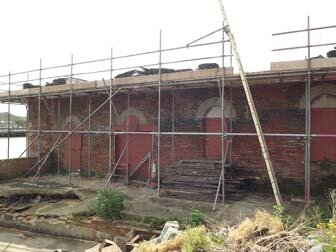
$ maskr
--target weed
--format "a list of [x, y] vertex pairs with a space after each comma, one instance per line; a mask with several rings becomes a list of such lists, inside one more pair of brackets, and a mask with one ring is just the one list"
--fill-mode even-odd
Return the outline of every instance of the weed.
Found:
[[97, 198], [95, 210], [96, 214], [101, 217], [104, 218], [113, 220], [120, 219], [120, 213], [124, 206], [123, 202], [124, 198], [121, 192], [112, 188], [108, 188], [100, 190], [99, 190], [97, 194]]
[[207, 229], [203, 226], [193, 228], [185, 230], [185, 240], [182, 247], [181, 251], [184, 252], [204, 251], [208, 251], [211, 249], [212, 245], [212, 241], [208, 233]]
[[197, 226], [199, 227], [189, 228], [181, 234], [177, 235], [174, 239], [165, 241], [159, 244], [155, 244], [148, 241], [143, 242], [139, 246], [139, 251], [144, 252], [161, 252], [178, 251], [185, 252], [208, 251], [213, 251], [216, 246], [221, 242], [220, 238], [219, 238], [212, 233], [204, 226]]
[[206, 224], [205, 217], [203, 213], [199, 210], [197, 209], [193, 209], [190, 214], [187, 221], [187, 224], [192, 227], [200, 226]]
[[294, 222], [293, 217], [289, 214], [287, 212], [283, 206], [279, 206], [277, 205], [273, 206], [274, 211], [272, 215], [280, 219], [285, 226], [285, 227], [289, 227]]

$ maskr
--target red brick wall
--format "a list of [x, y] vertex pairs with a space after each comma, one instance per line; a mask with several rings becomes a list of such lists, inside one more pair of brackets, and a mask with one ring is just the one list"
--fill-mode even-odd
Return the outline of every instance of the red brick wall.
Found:
[[[0, 180], [5, 179], [10, 179], [19, 177], [23, 177], [27, 171], [31, 169], [36, 163], [38, 158], [34, 157], [26, 157], [24, 158], [14, 159], [10, 159], [0, 160]], [[42, 171], [44, 171], [48, 168], [49, 164], [47, 162], [44, 166]], [[30, 175], [34, 175], [37, 169], [36, 168], [31, 171]]]
[[[298, 108], [299, 101], [304, 92], [304, 83], [295, 83], [285, 84], [279, 84], [255, 86], [251, 88], [264, 133], [304, 133], [304, 111]], [[266, 137], [270, 153], [279, 181], [296, 181], [303, 184], [304, 178], [304, 139], [295, 137]], [[218, 87], [213, 88], [193, 89], [178, 89], [174, 90], [175, 102], [175, 117], [174, 121], [175, 131], [203, 132], [203, 121], [196, 118], [196, 112], [202, 102], [209, 98], [218, 97]], [[182, 159], [201, 159], [204, 153], [202, 136], [182, 136], [178, 135], [174, 137], [174, 145], [172, 149], [172, 136], [162, 135], [161, 140], [161, 165], [165, 168], [164, 175], [172, 162]], [[248, 172], [260, 176], [266, 183], [268, 180], [265, 165], [261, 155], [259, 143], [255, 136], [233, 136], [233, 164], [239, 168]], [[245, 96], [242, 87], [233, 87], [232, 92], [233, 106], [238, 117], [233, 123], [233, 132], [248, 133], [254, 133], [255, 129], [248, 110]], [[130, 107], [134, 107], [143, 113], [148, 125], [157, 128], [157, 91], [150, 91], [142, 92], [138, 91], [130, 93]], [[108, 166], [108, 136], [93, 134], [92, 140], [91, 168], [105, 176]], [[172, 97], [172, 91], [162, 91], [161, 128], [162, 132], [170, 132], [172, 128], [172, 116], [173, 112]], [[57, 99], [46, 100], [48, 108], [42, 102], [42, 129], [56, 129]], [[92, 117], [92, 130], [109, 130], [109, 107], [107, 103], [97, 114]], [[73, 97], [73, 115], [81, 122], [88, 114], [88, 96]], [[84, 169], [88, 167], [88, 134], [82, 134], [82, 147], [81, 164]], [[37, 99], [29, 101], [30, 127], [37, 128]], [[114, 101], [118, 115], [127, 108], [127, 95], [123, 93], [115, 96]], [[62, 98], [61, 103], [61, 129], [65, 128], [65, 124], [69, 111], [69, 98]], [[108, 97], [101, 94], [92, 96], [92, 111]], [[43, 151], [47, 151], [55, 140], [56, 136], [43, 136]], [[155, 136], [153, 155], [156, 161], [157, 145]], [[314, 168], [312, 173], [316, 178], [320, 175], [319, 171]], [[225, 99], [229, 99], [230, 89], [226, 88], [225, 93]], [[87, 121], [82, 127], [83, 130], [89, 130]], [[113, 125], [117, 125], [115, 113], [113, 115]], [[61, 162], [64, 158], [64, 153], [61, 145]], [[36, 151], [36, 144], [33, 149]]]

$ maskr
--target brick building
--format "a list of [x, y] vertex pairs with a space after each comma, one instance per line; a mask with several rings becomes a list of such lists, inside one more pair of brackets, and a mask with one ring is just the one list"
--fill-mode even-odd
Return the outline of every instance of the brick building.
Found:
[[[111, 157], [112, 169], [119, 159], [116, 172], [120, 177], [141, 181], [147, 180], [150, 176], [150, 166], [157, 161], [158, 101], [157, 81], [158, 75], [154, 75], [118, 78], [113, 80], [113, 90], [118, 92], [113, 96], [112, 125], [109, 125], [110, 108], [107, 102], [90, 119], [81, 124], [85, 118], [108, 98], [106, 87], [102, 81], [75, 83], [71, 88], [77, 92], [73, 94], [72, 102], [71, 119], [69, 115], [69, 84], [43, 87], [42, 92], [48, 95], [41, 105], [41, 154], [48, 153], [58, 137], [65, 136], [70, 128], [81, 125], [76, 132], [49, 155], [54, 161], [53, 169], [59, 167], [67, 169], [70, 163], [72, 170], [90, 171], [103, 176], [107, 175], [109, 164], [109, 132], [110, 128], [112, 142]], [[221, 132], [221, 104], [218, 85], [222, 73], [221, 69], [202, 70], [162, 74], [161, 110], [160, 115], [161, 139], [160, 156], [161, 178], [165, 178], [174, 164], [181, 160], [221, 160], [221, 136], [207, 135], [202, 133]], [[303, 192], [304, 177], [305, 113], [305, 87], [306, 79], [305, 60], [283, 64], [273, 65], [271, 71], [248, 74], [248, 79], [275, 169], [281, 188], [286, 189], [289, 185], [293, 185]], [[335, 182], [336, 146], [332, 137], [313, 136], [315, 134], [336, 134], [336, 65], [334, 59], [318, 59], [313, 66], [311, 97], [311, 130], [313, 135], [311, 142], [312, 180], [313, 190], [321, 189]], [[233, 74], [232, 68], [225, 71], [224, 120], [225, 132], [232, 133], [231, 146], [228, 150], [227, 161], [236, 170], [249, 177], [254, 176], [259, 184], [269, 184], [265, 164], [262, 158], [259, 145], [239, 76]], [[14, 92], [13, 96], [25, 97], [29, 108], [30, 141], [34, 139], [38, 125], [38, 87]], [[29, 155], [37, 156], [37, 146], [35, 142]], [[62, 133], [46, 134], [50, 130], [60, 130]], [[150, 157], [137, 167], [139, 163], [146, 156]], [[230, 141], [229, 136], [223, 142]]]
[[[113, 94], [111, 106], [108, 99], [109, 84], [103, 81], [81, 82], [48, 86], [11, 91], [11, 99], [28, 104], [28, 144], [32, 144], [29, 156], [38, 157], [38, 145], [37, 136], [40, 132], [40, 157], [48, 156], [48, 163], [54, 172], [64, 169], [79, 170], [84, 174], [107, 176], [110, 167], [121, 180], [149, 181], [153, 164], [158, 165], [158, 116], [160, 113], [160, 164], [161, 180], [165, 180], [176, 164], [184, 160], [202, 161], [206, 160], [219, 161], [222, 154], [220, 133], [222, 128], [222, 115], [220, 93], [222, 69], [215, 68], [202, 70], [165, 73], [161, 74], [161, 110], [158, 114], [158, 74], [154, 73], [150, 75], [116, 78], [112, 80]], [[252, 93], [269, 149], [277, 178], [282, 190], [303, 193], [305, 170], [305, 88], [307, 76], [306, 61], [273, 63], [270, 71], [251, 73], [247, 74]], [[336, 134], [336, 58], [312, 59], [311, 112], [311, 178], [313, 193], [336, 183], [336, 146], [332, 135]], [[265, 165], [253, 123], [239, 76], [234, 74], [231, 68], [227, 68], [224, 75], [224, 101], [223, 122], [225, 134], [224, 145], [227, 150], [226, 164], [241, 177], [252, 178], [251, 183], [270, 187]], [[71, 128], [77, 131], [68, 138], [64, 138]], [[8, 94], [2, 92], [0, 98], [6, 101]], [[199, 176], [207, 175], [207, 171], [202, 171]], [[70, 96], [72, 105], [70, 114]], [[38, 111], [40, 105], [40, 118]]]

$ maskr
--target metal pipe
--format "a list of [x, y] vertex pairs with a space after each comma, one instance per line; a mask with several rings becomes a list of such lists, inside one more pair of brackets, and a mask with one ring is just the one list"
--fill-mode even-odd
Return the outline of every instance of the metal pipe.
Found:
[[304, 32], [308, 32], [318, 30], [325, 29], [336, 28], [336, 25], [332, 25], [334, 26], [328, 26], [320, 27], [312, 28], [297, 30], [283, 32], [273, 33], [272, 36], [275, 36], [288, 34], [295, 33]]
[[161, 89], [162, 73], [161, 75], [162, 68], [161, 70], [162, 64], [161, 66], [162, 58], [162, 32], [160, 29], [159, 40], [159, 69], [158, 92], [158, 109], [157, 114], [158, 118], [157, 123], [157, 162], [158, 190], [158, 196], [160, 196], [160, 178], [161, 172], [160, 161], [160, 157], [161, 131]]
[[[60, 130], [60, 118], [61, 102], [61, 98], [58, 98], [57, 107], [57, 129]], [[58, 145], [57, 150], [57, 171], [59, 177], [60, 174], [60, 149]], [[58, 139], [60, 137], [60, 133], [58, 133], [57, 135]]]
[[279, 48], [271, 50], [274, 52], [276, 51], [293, 50], [300, 49], [304, 49], [308, 47], [312, 48], [314, 47], [318, 47], [331, 46], [336, 45], [336, 41], [335, 43], [326, 43], [311, 45], [295, 46], [295, 47]]
[[[91, 153], [92, 149], [91, 136], [91, 116], [89, 116], [88, 120], [88, 132], [90, 132], [90, 134], [88, 136], [88, 176], [91, 177]], [[89, 115], [91, 114], [91, 106], [92, 100], [91, 95], [89, 95], [88, 110]]]
[[[220, 98], [221, 100], [221, 134], [222, 132], [221, 139], [221, 173], [223, 174], [222, 179], [222, 201], [224, 204], [225, 200], [225, 152], [224, 147], [225, 149], [224, 142], [224, 108], [224, 102], [225, 96], [224, 98], [225, 93], [224, 86], [224, 75], [225, 70], [224, 66], [225, 66], [224, 58], [225, 50], [224, 43], [222, 43], [222, 56], [223, 54], [222, 61], [222, 71], [221, 90]], [[222, 32], [222, 40], [224, 41], [225, 32], [224, 29], [224, 21], [222, 24], [223, 27]]]
[[[210, 42], [206, 43], [191, 45], [187, 47], [188, 46], [183, 46], [164, 49], [163, 48], [162, 52], [166, 52], [171, 51], [180, 50], [188, 48], [199, 47], [204, 46], [208, 46], [222, 43], [222, 41], [213, 41], [215, 42]], [[150, 51], [144, 52], [131, 54], [118, 56], [117, 57], [113, 57], [113, 60], [127, 58], [146, 55], [151, 54], [155, 54], [159, 52], [158, 50], [152, 50], [154, 51]], [[94, 60], [84, 61], [73, 63], [73, 65], [77, 65], [86, 64], [96, 63], [104, 61], [109, 61], [112, 59], [110, 58], [104, 58], [102, 59], [98, 59]], [[58, 65], [49, 67], [45, 67], [44, 70], [50, 70], [60, 68], [64, 68], [72, 66], [69, 64], [65, 64], [63, 65]], [[16, 75], [20, 75], [30, 73], [37, 72], [40, 70], [38, 69], [34, 69], [32, 70], [28, 70], [19, 72], [15, 72], [10, 75]], [[6, 73], [5, 75], [1, 75], [0, 78], [2, 77], [6, 77], [8, 76]], [[225, 43], [229, 42], [228, 40], [223, 42], [225, 42]], [[34, 79], [29, 80], [34, 82]], [[53, 77], [49, 77], [47, 78], [51, 78]]]
[[310, 145], [311, 123], [311, 93], [310, 95], [311, 87], [311, 50], [310, 41], [311, 43], [310, 36], [310, 18], [308, 15], [307, 20], [307, 41], [308, 45], [307, 49], [308, 59], [307, 57], [308, 65], [307, 72], [306, 93], [306, 130], [305, 161], [305, 198], [308, 206], [310, 203]]
[[201, 40], [214, 34], [224, 29], [223, 28], [222, 26], [221, 28], [217, 29], [216, 30], [205, 35], [187, 44], [186, 47], [188, 47], [192, 44]]
[[[198, 136], [220, 136], [223, 134], [219, 132], [161, 132], [161, 135], [191, 135]], [[273, 137], [286, 137], [305, 138], [307, 134], [303, 133], [264, 133], [264, 136]], [[118, 135], [126, 134], [133, 135], [152, 135], [157, 136], [157, 131], [150, 132], [134, 131], [126, 132], [128, 131], [113, 131], [113, 134]], [[231, 133], [225, 132], [223, 136], [257, 136], [257, 133], [243, 133], [235, 132]], [[109, 134], [109, 131], [77, 131], [76, 129], [76, 133], [81, 134]], [[310, 136], [314, 138], [336, 137], [336, 134], [311, 134]], [[58, 131], [52, 130], [42, 130], [40, 134], [49, 134], [51, 133], [58, 134]], [[70, 133], [73, 131], [65, 130], [63, 131], [59, 131], [59, 133]], [[39, 130], [25, 130], [25, 132], [36, 132]]]
[[[172, 132], [175, 132], [175, 89], [172, 89], [172, 123], [171, 121], [172, 127]], [[171, 143], [172, 141], [171, 150], [172, 166], [174, 165], [175, 159], [175, 155], [174, 157], [175, 151], [175, 135], [171, 135]]]
[[10, 95], [11, 91], [10, 87], [11, 79], [11, 75], [9, 71], [8, 78], [8, 106], [7, 123], [7, 159], [11, 158], [10, 157], [10, 119], [11, 121], [10, 116], [10, 112], [11, 114], [10, 107]]
[[[126, 176], [125, 180], [126, 186], [129, 182], [129, 176], [130, 156], [129, 147], [127, 143], [127, 148], [126, 152], [127, 157], [126, 170]], [[130, 95], [131, 94], [127, 93], [127, 132], [131, 131], [130, 130]], [[128, 144], [130, 142], [130, 138], [129, 134], [126, 135], [127, 141]]]
[[39, 79], [39, 85], [38, 102], [38, 151], [38, 161], [40, 164], [41, 158], [41, 108], [42, 90], [42, 60], [40, 57]]
[[[73, 79], [72, 81], [73, 75], [73, 54], [71, 54], [70, 74], [70, 87], [69, 106], [69, 111], [70, 129], [72, 130], [73, 125], [72, 114], [72, 106], [73, 84]], [[69, 138], [68, 149], [68, 168], [69, 184], [71, 187], [72, 180], [71, 182], [71, 177], [72, 159], [72, 137]]]
[[29, 149], [33, 144], [36, 140], [38, 136], [35, 136], [33, 140], [31, 142], [19, 156], [17, 159], [21, 158], [25, 152], [27, 152]]
[[[112, 169], [112, 99], [110, 99], [109, 104], [109, 132], [110, 130], [109, 139], [109, 156], [108, 154], [109, 162], [108, 160], [109, 164], [108, 168], [109, 170], [109, 174], [111, 173]], [[112, 88], [113, 88], [112, 84], [113, 72], [113, 50], [111, 47], [111, 52], [110, 71], [110, 77], [109, 94], [113, 93], [112, 92]]]
[[[230, 83], [230, 114], [229, 129], [229, 133], [232, 133], [233, 123], [232, 117], [233, 111], [233, 96], [232, 87], [232, 83]], [[229, 158], [230, 164], [232, 164], [233, 156], [233, 140], [231, 135], [229, 138], [229, 149], [230, 147]]]
[[[189, 62], [205, 60], [216, 59], [223, 57], [220, 54], [219, 56], [203, 57], [189, 59], [172, 61], [166, 62], [162, 62], [161, 65], [175, 64]], [[157, 63], [153, 63], [151, 64], [137, 65], [126, 67], [119, 68], [115, 68], [114, 71], [128, 70], [136, 68], [158, 66], [158, 64]], [[73, 76], [87, 75], [91, 74], [104, 73], [110, 72], [110, 69], [102, 69], [104, 70], [100, 70], [85, 72], [81, 72], [73, 74]], [[51, 79], [58, 78], [67, 77], [67, 75], [56, 75], [54, 76], [50, 76], [42, 78], [42, 80], [47, 79]], [[19, 84], [23, 82], [24, 81], [15, 81], [17, 82], [12, 82], [12, 85]], [[30, 81], [35, 81], [40, 79], [33, 79]], [[232, 55], [225, 55], [225, 57], [229, 57]], [[22, 85], [18, 85], [16, 86], [20, 86]]]
[[[27, 102], [26, 107], [26, 129], [30, 128], [29, 127], [30, 118], [29, 117], [29, 105]], [[29, 146], [30, 146], [30, 135], [28, 134], [26, 134], [26, 147]], [[27, 153], [27, 157], [31, 156], [30, 155], [30, 151], [28, 148]]]

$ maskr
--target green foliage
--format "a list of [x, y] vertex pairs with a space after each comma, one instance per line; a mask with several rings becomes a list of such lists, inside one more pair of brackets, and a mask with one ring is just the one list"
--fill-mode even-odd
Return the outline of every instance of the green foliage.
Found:
[[211, 238], [207, 230], [204, 226], [199, 226], [199, 227], [188, 229], [185, 232], [185, 240], [181, 251], [184, 252], [207, 251], [210, 251], [213, 246], [213, 243]]
[[315, 228], [318, 224], [326, 222], [329, 220], [330, 216], [328, 212], [329, 211], [318, 206], [315, 206], [307, 210], [305, 214], [307, 220], [308, 218], [309, 222], [310, 220], [311, 226]]
[[104, 218], [113, 220], [120, 219], [120, 213], [124, 206], [123, 202], [124, 198], [121, 192], [112, 188], [108, 188], [100, 190], [99, 190], [97, 194], [97, 198], [95, 210], [96, 214], [101, 217]]
[[190, 214], [188, 218], [187, 223], [189, 226], [194, 227], [206, 224], [205, 217], [203, 213], [199, 210], [197, 209], [193, 209]]
[[336, 252], [336, 223], [334, 223], [331, 219], [329, 222], [325, 223], [321, 223], [317, 225], [318, 229], [322, 232], [322, 235], [320, 237], [319, 242], [321, 242], [324, 244], [323, 248], [323, 252]]
[[294, 221], [293, 217], [289, 214], [287, 212], [284, 207], [276, 205], [274, 206], [273, 207], [274, 211], [272, 215], [280, 219], [284, 225], [285, 227], [289, 227]]

